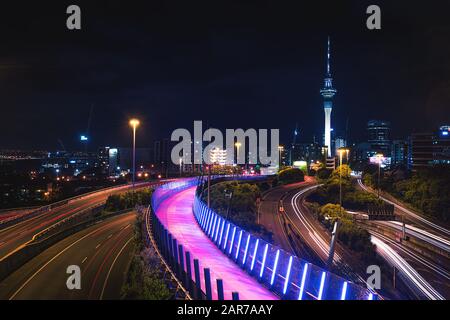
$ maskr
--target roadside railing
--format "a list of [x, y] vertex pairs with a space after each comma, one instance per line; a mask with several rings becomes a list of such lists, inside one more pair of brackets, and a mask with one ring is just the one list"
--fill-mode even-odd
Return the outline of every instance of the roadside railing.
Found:
[[324, 269], [320, 268], [257, 237], [229, 221], [210, 208], [202, 201], [200, 191], [196, 196], [193, 209], [196, 220], [203, 231], [220, 250], [250, 275], [283, 299], [297, 300], [375, 300], [377, 295], [370, 290], [350, 282]]
[[[130, 188], [132, 184], [125, 184], [123, 185], [118, 185], [96, 190], [94, 191], [79, 195], [66, 199], [47, 205], [40, 207], [25, 214], [18, 216], [14, 216], [0, 221], [0, 230], [17, 223], [23, 221], [30, 219], [45, 212], [47, 212], [51, 210], [71, 203], [71, 202], [92, 196], [93, 194], [97, 194], [111, 191], [112, 190], [120, 190]], [[143, 182], [135, 185], [139, 187], [150, 185], [155, 182]]]
[[[179, 243], [175, 237], [171, 234], [156, 215], [156, 211], [162, 202], [177, 193], [190, 187], [198, 185], [198, 178], [189, 178], [165, 184], [155, 189], [152, 196], [152, 204], [148, 209], [144, 219], [145, 229], [145, 239], [146, 245], [153, 244], [165, 265], [187, 296], [199, 300], [211, 300], [215, 299], [222, 300], [228, 299], [239, 300], [239, 293], [233, 292], [231, 297], [224, 297], [223, 283], [223, 279], [216, 279], [217, 297], [213, 297], [211, 279], [211, 268], [203, 268], [203, 272], [201, 272], [199, 259], [192, 257], [189, 251], [185, 251], [183, 245]], [[202, 281], [204, 284], [204, 291], [202, 288]]]

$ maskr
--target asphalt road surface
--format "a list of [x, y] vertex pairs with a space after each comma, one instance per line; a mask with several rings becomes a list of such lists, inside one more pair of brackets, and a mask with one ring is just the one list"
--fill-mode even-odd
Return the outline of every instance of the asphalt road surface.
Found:
[[4, 229], [0, 230], [0, 261], [20, 248], [30, 241], [34, 235], [55, 223], [65, 218], [94, 206], [100, 205], [106, 202], [107, 197], [112, 194], [124, 192], [128, 190], [131, 186], [122, 186], [115, 189], [103, 191], [99, 191], [93, 194], [72, 201], [68, 204], [51, 210], [38, 215], [37, 216], [13, 225]]
[[[119, 299], [122, 285], [125, 279], [127, 270], [133, 254], [133, 231], [136, 213], [132, 212], [107, 219], [64, 239], [43, 252], [28, 262], [0, 283], [0, 299], [38, 299], [65, 300], [90, 299], [94, 300], [103, 299]], [[66, 283], [69, 276], [66, 269], [72, 265], [80, 266], [81, 273], [81, 289], [69, 290]]]

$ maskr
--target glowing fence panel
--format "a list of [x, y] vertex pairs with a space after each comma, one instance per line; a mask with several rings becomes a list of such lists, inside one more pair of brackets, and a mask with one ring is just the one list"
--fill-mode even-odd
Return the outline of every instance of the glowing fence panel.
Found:
[[[200, 227], [208, 234], [218, 247], [244, 269], [269, 287], [285, 299], [334, 299], [339, 300], [344, 296], [346, 300], [365, 299], [370, 299], [368, 290], [347, 281], [318, 267], [313, 265], [302, 259], [291, 255], [283, 250], [251, 235], [246, 231], [231, 223], [211, 210], [207, 208], [210, 213], [209, 221]], [[200, 210], [206, 205], [197, 197], [195, 201], [201, 205], [194, 205], [194, 210]], [[215, 223], [210, 221], [215, 218]]]

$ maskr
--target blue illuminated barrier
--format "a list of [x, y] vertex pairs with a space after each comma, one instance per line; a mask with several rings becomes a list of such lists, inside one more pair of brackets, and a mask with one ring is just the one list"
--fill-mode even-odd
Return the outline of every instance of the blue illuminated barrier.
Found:
[[377, 298], [371, 291], [348, 281], [338, 276], [290, 254], [285, 251], [254, 236], [230, 222], [209, 208], [197, 195], [194, 204], [194, 215], [201, 228], [215, 244], [219, 248], [243, 269], [283, 299], [300, 300], [371, 300]]
[[[176, 194], [190, 187], [197, 185], [198, 178], [190, 178], [168, 183], [161, 186], [155, 189], [152, 195], [152, 204], [149, 209], [144, 214], [144, 223], [143, 225], [146, 245], [149, 246], [152, 240], [157, 247], [158, 253], [162, 258], [164, 262], [178, 282], [182, 289], [189, 292], [190, 297], [199, 300], [213, 300], [210, 268], [204, 268], [202, 273], [200, 269], [200, 263], [198, 259], [191, 259], [190, 253], [184, 250], [183, 246], [171, 235], [156, 215], [156, 210], [163, 201]], [[230, 299], [239, 300], [239, 293], [233, 292], [231, 297], [224, 297], [223, 283], [222, 279], [216, 279], [217, 295], [218, 300]], [[205, 290], [203, 291], [201, 285], [202, 281], [205, 285]]]

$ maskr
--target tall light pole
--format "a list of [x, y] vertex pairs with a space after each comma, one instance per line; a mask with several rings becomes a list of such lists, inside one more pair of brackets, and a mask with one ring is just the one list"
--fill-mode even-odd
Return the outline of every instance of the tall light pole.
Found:
[[132, 180], [132, 185], [134, 191], [135, 185], [135, 176], [136, 162], [135, 164], [136, 156], [136, 130], [140, 123], [141, 122], [137, 119], [131, 119], [129, 122], [129, 123], [133, 130], [133, 154], [132, 175], [133, 173]]
[[380, 187], [381, 189], [380, 182], [381, 165], [382, 160], [384, 156], [383, 154], [379, 153], [375, 155], [376, 156], [378, 164], [378, 198], [380, 198]]
[[347, 149], [341, 148], [339, 150], [338, 148], [339, 156], [339, 182], [340, 186], [339, 203], [342, 208], [342, 155], [345, 151], [346, 153], [350, 150]]

